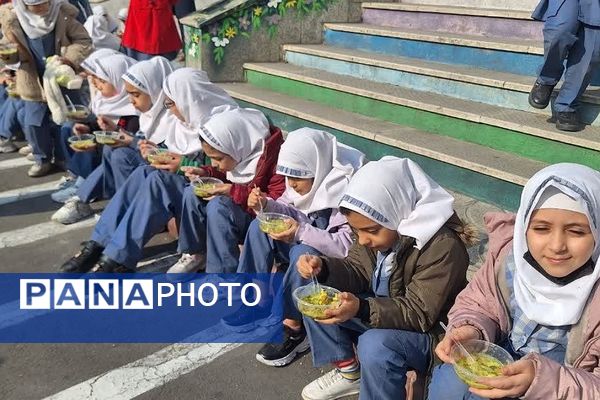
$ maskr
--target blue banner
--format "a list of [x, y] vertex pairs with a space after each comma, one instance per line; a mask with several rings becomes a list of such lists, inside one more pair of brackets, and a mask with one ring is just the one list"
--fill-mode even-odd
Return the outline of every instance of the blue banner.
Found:
[[283, 306], [281, 285], [283, 274], [0, 274], [0, 343], [211, 343], [265, 343], [281, 342], [283, 334], [281, 319]]

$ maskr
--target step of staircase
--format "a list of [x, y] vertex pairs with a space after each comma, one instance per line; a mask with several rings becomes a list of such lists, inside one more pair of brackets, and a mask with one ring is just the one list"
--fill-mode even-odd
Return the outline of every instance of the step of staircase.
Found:
[[419, 163], [427, 173], [444, 186], [475, 198], [481, 199], [506, 209], [514, 210], [518, 204], [521, 187], [532, 174], [547, 164], [515, 155], [456, 139], [425, 132], [421, 130], [346, 111], [319, 103], [264, 89], [248, 83], [232, 83], [220, 84], [231, 96], [242, 102], [242, 105], [260, 108], [269, 115], [277, 126], [289, 131], [305, 126], [311, 126], [329, 131], [337, 135], [343, 142], [361, 149], [371, 159], [377, 159], [387, 154], [409, 157]]
[[478, 68], [531, 76], [536, 76], [537, 69], [543, 60], [543, 47], [541, 41], [535, 40], [490, 37], [485, 36], [406, 29], [359, 23], [325, 23], [324, 28], [324, 44], [351, 49], [369, 51], [382, 54], [415, 58], [442, 63], [466, 65]]
[[401, 0], [401, 4], [435, 5], [440, 6], [456, 6], [472, 8], [489, 8], [505, 10], [518, 10], [531, 13], [539, 2], [539, 0]]
[[[544, 110], [539, 110], [531, 107], [528, 102], [528, 95], [534, 80], [532, 77], [455, 65], [431, 62], [413, 58], [389, 56], [365, 51], [348, 49], [324, 45], [284, 45], [285, 59], [288, 63], [305, 67], [319, 69], [338, 74], [352, 76], [383, 83], [391, 84], [415, 90], [432, 92], [462, 99], [542, 114], [551, 116], [551, 106]], [[587, 93], [582, 97], [581, 117], [584, 122], [600, 125], [600, 87], [590, 87]]]
[[523, 11], [432, 5], [393, 3], [362, 3], [362, 22], [373, 25], [390, 26], [405, 29], [418, 29], [478, 35], [537, 40], [543, 42], [542, 26], [543, 22], [531, 20], [531, 12]]
[[395, 86], [283, 63], [245, 64], [247, 82], [262, 88], [321, 103], [326, 105], [426, 131], [485, 146], [547, 163], [566, 162], [577, 162], [600, 169], [600, 127], [588, 126], [583, 132], [571, 133], [559, 131], [541, 115], [458, 99], [432, 93], [416, 91]]

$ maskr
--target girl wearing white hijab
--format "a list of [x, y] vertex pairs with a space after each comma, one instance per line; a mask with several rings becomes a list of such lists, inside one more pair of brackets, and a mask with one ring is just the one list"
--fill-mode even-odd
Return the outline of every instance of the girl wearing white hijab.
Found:
[[[461, 223], [453, 212], [453, 198], [410, 160], [387, 156], [378, 161], [368, 163], [353, 176], [339, 204], [357, 238], [346, 259], [322, 258], [310, 255], [301, 256], [296, 266], [302, 277], [309, 278], [314, 274], [322, 283], [340, 290], [341, 305], [337, 308], [326, 312], [327, 318], [320, 320], [304, 318], [315, 366], [333, 363], [336, 368], [306, 386], [301, 394], [304, 399], [337, 398], [360, 392], [360, 399], [405, 399], [406, 371], [411, 368], [426, 375], [432, 355], [431, 342], [438, 333], [438, 321], [443, 320], [455, 297], [467, 282], [465, 276], [469, 261], [464, 243], [452, 227]], [[359, 336], [356, 354], [352, 339]]]
[[169, 269], [169, 273], [197, 272], [206, 262], [206, 271], [212, 273], [232, 273], [236, 271], [239, 259], [239, 244], [243, 243], [247, 231], [255, 213], [247, 206], [249, 194], [256, 187], [265, 192], [273, 199], [277, 199], [284, 191], [284, 178], [275, 172], [277, 158], [283, 139], [281, 132], [278, 128], [270, 127], [266, 118], [259, 110], [237, 108], [222, 111], [213, 115], [200, 131], [203, 150], [212, 162], [212, 166], [190, 171], [186, 174], [192, 179], [202, 176], [217, 177], [224, 182], [209, 193], [214, 197], [204, 200], [195, 195], [193, 187], [189, 187], [184, 194], [178, 251], [183, 254], [179, 261]]
[[84, 24], [85, 28], [92, 39], [95, 48], [99, 49], [104, 48], [119, 50], [121, 43], [120, 38], [115, 34], [119, 26], [117, 22], [109, 15], [103, 6], [99, 5], [92, 8], [92, 15], [88, 17]]
[[[600, 173], [582, 165], [564, 163], [550, 166], [536, 173], [524, 187], [518, 212], [514, 215], [498, 213], [485, 215], [490, 237], [488, 257], [469, 285], [459, 296], [449, 315], [450, 334], [456, 340], [482, 339], [494, 342], [506, 349], [516, 362], [503, 367], [502, 376], [480, 380], [490, 389], [470, 389], [457, 378], [448, 363], [435, 370], [429, 392], [431, 399], [446, 398], [479, 399], [483, 398], [566, 399], [590, 400], [600, 398], [599, 354], [600, 350], [600, 295], [598, 291], [600, 244]], [[442, 361], [449, 363], [450, 339], [444, 339], [435, 350]]]
[[[345, 258], [352, 243], [352, 233], [346, 219], [338, 210], [338, 205], [352, 176], [366, 161], [362, 152], [337, 142], [334, 135], [307, 127], [289, 133], [279, 153], [277, 173], [286, 177], [286, 192], [276, 201], [268, 198], [256, 188], [250, 196], [249, 205], [258, 213], [261, 209], [290, 216], [288, 230], [277, 234], [267, 234], [260, 231], [259, 221], [253, 221], [247, 233], [237, 273], [270, 273], [275, 258], [292, 266], [296, 265], [299, 257], [306, 254], [339, 258]], [[257, 359], [266, 365], [281, 366], [293, 361], [294, 356], [308, 349], [308, 339], [301, 323], [302, 317], [293, 303], [292, 293], [296, 288], [309, 282], [298, 275], [296, 268], [292, 267], [286, 273], [282, 285], [285, 302], [285, 336], [283, 344], [266, 344], [257, 354]]]
[[[167, 149], [164, 162], [137, 167], [109, 203], [95, 228], [90, 241], [86, 242], [81, 253], [64, 264], [60, 270], [65, 272], [88, 271], [98, 262], [98, 269], [105, 271], [115, 271], [134, 270], [142, 255], [143, 247], [152, 236], [162, 231], [169, 221], [173, 218], [180, 220], [182, 215], [182, 200], [188, 181], [179, 168], [185, 159], [190, 165], [195, 158], [193, 154], [200, 151], [202, 147], [198, 133], [199, 125], [209, 118], [208, 114], [231, 109], [235, 102], [223, 92], [213, 89], [209, 83], [198, 85], [189, 79], [204, 75], [191, 69], [176, 70], [168, 75], [163, 84], [163, 89], [166, 95], [164, 103], [168, 105], [168, 116], [179, 118], [174, 133], [163, 134], [157, 131], [150, 135], [152, 139], [162, 143]], [[139, 146], [143, 156], [147, 157], [149, 151], [160, 144], [141, 139]], [[137, 81], [136, 85], [150, 87], [150, 82], [146, 83], [139, 73], [132, 81]], [[226, 102], [226, 106], [218, 107], [220, 99]], [[213, 104], [217, 111], [208, 108], [206, 104]], [[224, 129], [234, 122], [224, 122]], [[193, 92], [188, 91], [191, 85]], [[170, 135], [186, 135], [180, 137]]]
[[[91, 133], [98, 130], [111, 131], [123, 131], [120, 143], [114, 146], [103, 145], [101, 163], [90, 161], [92, 154], [77, 154], [71, 158], [68, 169], [85, 179], [76, 183], [65, 191], [56, 193], [53, 198], [60, 201], [59, 196], [64, 196], [65, 205], [52, 215], [51, 220], [65, 224], [71, 224], [91, 215], [92, 210], [88, 203], [97, 198], [110, 198], [125, 181], [136, 167], [144, 161], [135, 148], [127, 146], [132, 142], [131, 133], [137, 132], [139, 128], [139, 112], [129, 100], [122, 77], [131, 66], [135, 64], [134, 60], [122, 54], [118, 54], [102, 58], [97, 58], [93, 63], [92, 67], [95, 72], [93, 76], [93, 83], [97, 91], [91, 103], [91, 111], [97, 117], [97, 121], [87, 124], [76, 123], [72, 129], [75, 134]], [[68, 192], [76, 190], [75, 196], [67, 197]], [[91, 170], [86, 175], [80, 172], [85, 170]], [[96, 155], [96, 148], [91, 153]], [[90, 163], [94, 168], [89, 168]]]
[[[28, 171], [28, 176], [37, 177], [45, 175], [53, 169], [51, 159], [60, 166], [64, 161], [57, 142], [57, 128], [50, 119], [50, 112], [44, 98], [42, 78], [45, 71], [45, 58], [59, 54], [63, 61], [75, 67], [88, 55], [92, 48], [91, 41], [82, 25], [75, 19], [78, 10], [63, 0], [13, 0], [13, 9], [7, 8], [0, 16], [0, 21], [5, 39], [18, 45], [19, 57], [21, 61], [17, 71], [16, 88], [24, 102], [25, 122], [23, 129], [27, 134], [36, 162]], [[75, 91], [68, 94], [76, 101]]]

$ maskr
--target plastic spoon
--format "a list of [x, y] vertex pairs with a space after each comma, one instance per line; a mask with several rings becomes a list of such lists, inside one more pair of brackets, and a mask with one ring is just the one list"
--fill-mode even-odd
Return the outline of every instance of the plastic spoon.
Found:
[[75, 110], [76, 109], [74, 103], [73, 103], [68, 95], [65, 95], [65, 97], [68, 103], [69, 103], [69, 107], [73, 110]]
[[[475, 359], [466, 349], [460, 342], [456, 340], [451, 336], [450, 337], [450, 338], [459, 348], [469, 360], [472, 363], [476, 363]], [[439, 323], [446, 333], [447, 334], [449, 335], [448, 329], [446, 325], [441, 321]]]

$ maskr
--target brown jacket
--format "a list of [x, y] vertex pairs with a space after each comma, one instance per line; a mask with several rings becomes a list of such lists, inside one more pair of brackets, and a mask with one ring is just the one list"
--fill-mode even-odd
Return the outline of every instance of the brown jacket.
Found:
[[[432, 333], [435, 338], [441, 330], [437, 322], [446, 319], [446, 315], [458, 294], [466, 285], [466, 271], [469, 264], [469, 258], [464, 244], [456, 233], [448, 227], [450, 222], [439, 230], [431, 240], [420, 251], [414, 247], [414, 239], [409, 237], [401, 237], [401, 242], [389, 280], [389, 297], [369, 297], [370, 318], [367, 322], [372, 328], [395, 329]], [[350, 250], [347, 259], [324, 259], [327, 273], [324, 283], [340, 290], [356, 294], [371, 293], [373, 271], [376, 267], [376, 255], [374, 251], [355, 243]]]
[[[0, 23], [3, 34], [7, 39], [14, 38], [19, 46], [19, 55], [22, 63], [16, 73], [16, 89], [22, 99], [33, 101], [45, 101], [43, 94], [41, 81], [38, 75], [32, 54], [28, 46], [25, 34], [22, 29], [11, 4], [0, 6]], [[76, 19], [78, 11], [74, 6], [65, 3], [61, 6], [55, 28], [55, 47], [57, 52], [77, 67], [92, 51], [92, 41], [84, 27]]]

